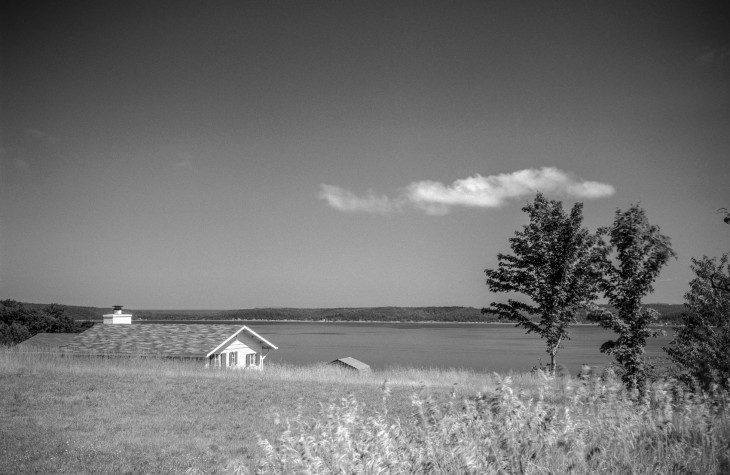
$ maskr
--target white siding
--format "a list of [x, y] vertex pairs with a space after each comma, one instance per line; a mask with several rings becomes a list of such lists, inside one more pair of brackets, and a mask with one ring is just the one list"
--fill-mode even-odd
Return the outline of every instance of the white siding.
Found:
[[249, 367], [259, 369], [263, 369], [263, 362], [270, 349], [264, 349], [261, 343], [244, 332], [238, 334], [235, 338], [226, 344], [215, 349], [216, 353], [209, 358], [206, 366], [212, 366], [219, 367], [223, 366], [228, 367], [230, 359], [229, 354], [235, 351], [236, 355], [237, 367]]
[[[220, 350], [217, 356], [216, 366], [221, 366], [220, 361], [221, 358], [225, 358], [226, 366], [228, 368], [229, 353], [234, 352], [238, 352], [237, 361], [237, 367], [246, 367], [247, 355], [260, 353], [261, 349], [257, 342], [250, 338], [242, 338], [240, 334], [238, 337]], [[256, 359], [260, 362], [262, 361], [260, 356]], [[258, 367], [263, 366], [259, 363]], [[254, 348], [258, 347], [258, 351]]]

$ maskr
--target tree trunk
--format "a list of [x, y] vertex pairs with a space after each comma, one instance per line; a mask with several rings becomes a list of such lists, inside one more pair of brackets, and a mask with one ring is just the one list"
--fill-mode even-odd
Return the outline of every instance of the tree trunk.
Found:
[[556, 361], [555, 353], [554, 351], [550, 353], [550, 374], [554, 376], [555, 375]]
[[549, 352], [550, 356], [550, 371], [551, 375], [555, 376], [556, 362], [556, 355], [561, 342], [562, 341], [562, 337], [560, 337], [555, 345], [551, 347]]

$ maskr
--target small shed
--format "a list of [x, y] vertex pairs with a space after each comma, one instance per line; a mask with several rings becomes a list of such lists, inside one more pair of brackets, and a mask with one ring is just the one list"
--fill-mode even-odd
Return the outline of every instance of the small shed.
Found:
[[333, 361], [328, 364], [331, 365], [340, 367], [360, 372], [370, 372], [371, 370], [370, 366], [354, 358], [350, 357], [345, 357]]

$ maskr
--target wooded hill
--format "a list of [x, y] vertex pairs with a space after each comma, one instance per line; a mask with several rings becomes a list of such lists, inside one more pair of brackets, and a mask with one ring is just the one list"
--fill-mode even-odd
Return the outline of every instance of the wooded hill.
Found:
[[[299, 321], [329, 321], [362, 322], [370, 321], [387, 322], [498, 322], [495, 316], [482, 314], [480, 308], [452, 306], [449, 307], [374, 307], [352, 308], [262, 308], [227, 310], [146, 310], [124, 309], [134, 315], [134, 320], [244, 320]], [[113, 312], [111, 308], [105, 308], [61, 305], [74, 320], [83, 320], [102, 321], [102, 315]], [[682, 304], [660, 304], [646, 304], [660, 313], [659, 323], [678, 324], [680, 315], [685, 309]], [[46, 304], [23, 303], [27, 309], [44, 308]], [[585, 315], [579, 315], [578, 322], [585, 322]]]

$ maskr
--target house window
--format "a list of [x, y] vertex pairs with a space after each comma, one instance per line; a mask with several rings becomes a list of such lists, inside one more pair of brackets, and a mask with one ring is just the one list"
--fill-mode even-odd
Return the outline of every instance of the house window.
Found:
[[226, 365], [226, 354], [222, 354], [219, 356], [220, 362], [221, 367], [225, 367]]
[[238, 362], [237, 360], [239, 359], [237, 357], [238, 353], [236, 352], [233, 352], [229, 353], [229, 366], [236, 366]]
[[246, 366], [255, 366], [256, 364], [256, 354], [247, 354], [246, 357]]

